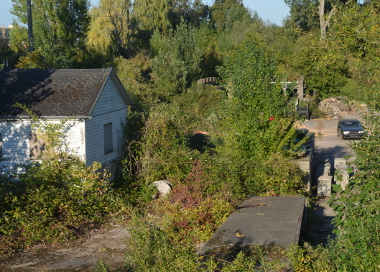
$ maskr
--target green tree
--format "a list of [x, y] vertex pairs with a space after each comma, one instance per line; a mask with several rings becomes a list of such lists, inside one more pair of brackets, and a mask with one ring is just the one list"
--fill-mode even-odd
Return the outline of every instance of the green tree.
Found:
[[327, 29], [330, 25], [331, 20], [336, 11], [337, 7], [343, 6], [348, 2], [356, 2], [358, 1], [340, 0], [284, 0], [286, 5], [288, 5], [290, 9], [290, 15], [285, 25], [289, 28], [298, 28], [302, 31], [307, 32], [313, 31], [319, 28], [322, 40], [326, 38], [326, 33]]
[[379, 82], [377, 74], [378, 74], [380, 60], [379, 47], [378, 43], [380, 30], [379, 25], [380, 25], [379, 12], [379, 3], [371, 2], [360, 6], [355, 4], [347, 5], [343, 8], [339, 9], [332, 23], [332, 26], [329, 32], [329, 41], [331, 46], [341, 51], [347, 56], [350, 74], [351, 78], [356, 81], [358, 85], [366, 88], [370, 88]]
[[231, 98], [228, 102], [228, 112], [230, 120], [231, 134], [231, 140], [240, 148], [237, 148], [243, 152], [248, 156], [259, 153], [266, 154], [276, 150], [276, 146], [280, 143], [273, 138], [268, 145], [261, 146], [258, 144], [262, 139], [259, 137], [252, 137], [255, 131], [264, 131], [276, 123], [269, 120], [271, 116], [276, 116], [278, 123], [285, 116], [287, 107], [287, 100], [285, 96], [281, 94], [281, 89], [272, 83], [276, 75], [276, 63], [271, 53], [266, 50], [265, 46], [254, 37], [249, 36], [245, 42], [239, 46], [233, 54], [225, 59], [223, 67], [219, 70], [223, 79], [224, 85], [227, 89], [228, 94]]
[[207, 20], [209, 14], [209, 10], [208, 6], [204, 5], [201, 0], [172, 0], [171, 4], [172, 8], [170, 19], [173, 27], [180, 25], [182, 19], [188, 24], [196, 25], [200, 25], [202, 21]]
[[298, 28], [304, 31], [308, 32], [318, 28], [318, 19], [319, 19], [317, 11], [317, 1], [313, 0], [284, 0], [286, 5], [290, 8], [290, 13], [285, 25], [289, 28]]
[[117, 1], [105, 0], [101, 0], [99, 7], [95, 7], [90, 11], [91, 21], [88, 34], [87, 44], [100, 52], [107, 52], [113, 55], [118, 55], [127, 57], [127, 49], [131, 47], [131, 42], [133, 34], [133, 30], [134, 26], [131, 11], [132, 4], [130, 0], [121, 0]]
[[[226, 58], [223, 66], [220, 70], [229, 99], [226, 103], [226, 110], [221, 120], [225, 120], [221, 129], [225, 135], [225, 146], [217, 150], [225, 158], [231, 158], [226, 162], [230, 164], [230, 172], [235, 171], [235, 179], [242, 184], [247, 193], [260, 193], [273, 190], [280, 177], [274, 173], [280, 168], [283, 174], [294, 168], [284, 164], [280, 166], [279, 161], [287, 162], [284, 146], [291, 145], [294, 134], [294, 116], [287, 96], [282, 93], [280, 86], [271, 82], [277, 77], [276, 63], [271, 52], [256, 38], [252, 36], [248, 36], [246, 41], [238, 47], [235, 52]], [[276, 171], [273, 167], [274, 161], [278, 162]], [[298, 179], [294, 184], [300, 185], [301, 181]], [[272, 176], [274, 180], [268, 181], [268, 176]], [[276, 193], [282, 190], [279, 185]], [[269, 161], [269, 164], [263, 163]]]
[[345, 56], [343, 52], [336, 50], [331, 46], [312, 34], [305, 35], [297, 40], [297, 44], [294, 48], [292, 62], [293, 67], [301, 74], [305, 76], [305, 80], [308, 86], [308, 89], [315, 91], [322, 97], [326, 97], [339, 95], [347, 82], [348, 73], [347, 56]]
[[226, 28], [222, 31], [217, 33], [218, 35], [217, 48], [223, 56], [229, 55], [237, 45], [238, 46], [245, 41], [246, 36], [251, 34], [255, 35], [260, 36], [260, 39], [264, 39], [267, 35], [266, 30], [265, 32], [266, 27], [262, 19], [255, 12], [253, 18], [244, 6], [233, 6], [229, 12], [229, 15], [226, 21]]
[[20, 54], [26, 52], [28, 48], [28, 32], [26, 27], [21, 26], [16, 22], [14, 22], [13, 28], [11, 32], [10, 33], [10, 46], [13, 51]]
[[222, 56], [220, 52], [218, 52], [218, 44], [217, 35], [216, 31], [212, 27], [212, 25], [208, 22], [202, 22], [195, 34], [196, 38], [197, 45], [202, 52], [202, 57], [200, 65], [201, 73], [201, 77], [215, 77], [219, 76], [215, 68], [222, 64]]
[[152, 32], [156, 29], [160, 29], [158, 30], [165, 32], [166, 34], [171, 27], [169, 16], [171, 11], [171, 4], [169, 0], [135, 0], [133, 4], [134, 16], [135, 14], [139, 30]]
[[200, 65], [202, 53], [200, 49], [197, 45], [197, 40], [196, 29], [190, 25], [183, 23], [174, 31], [173, 35], [163, 35], [158, 31], [156, 30], [151, 40], [152, 51], [154, 58], [152, 61], [152, 78], [158, 89], [167, 97], [168, 97], [174, 94], [183, 92], [187, 86], [191, 84], [193, 80], [197, 79], [200, 73]]
[[[75, 63], [75, 58], [77, 51], [82, 50], [85, 42], [86, 34], [89, 22], [88, 11], [88, 0], [56, 0], [50, 1], [34, 0], [32, 8], [34, 48], [39, 48], [44, 61], [44, 67], [65, 68], [73, 67]], [[18, 0], [12, 0], [13, 6], [11, 13], [17, 17], [18, 21], [25, 24], [27, 22], [26, 5], [26, 1]]]
[[[217, 30], [219, 32], [221, 32], [228, 27], [227, 22], [227, 20], [232, 21], [236, 20], [240, 17], [234, 17], [230, 19], [231, 15], [230, 9], [235, 8], [236, 8], [240, 7], [240, 11], [243, 7], [247, 13], [248, 12], [246, 8], [244, 6], [242, 2], [242, 0], [215, 0], [211, 8], [211, 20], [214, 26]], [[243, 15], [239, 12], [241, 14], [235, 14], [236, 16]]]

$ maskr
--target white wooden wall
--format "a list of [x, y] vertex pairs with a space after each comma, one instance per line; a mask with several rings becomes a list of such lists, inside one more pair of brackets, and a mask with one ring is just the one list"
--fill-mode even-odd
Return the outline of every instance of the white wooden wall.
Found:
[[[90, 166], [94, 161], [98, 161], [107, 167], [113, 161], [120, 157], [123, 145], [123, 133], [127, 115], [127, 105], [123, 99], [111, 78], [109, 78], [106, 83], [104, 89], [95, 105], [93, 109], [91, 118], [78, 120], [72, 120], [67, 122], [67, 130], [65, 134], [65, 140], [67, 144], [69, 153], [77, 155]], [[23, 119], [12, 122], [0, 121], [0, 134], [2, 134], [2, 160], [0, 160], [0, 173], [8, 173], [12, 169], [16, 169], [18, 173], [23, 169], [17, 167], [22, 163], [28, 163], [30, 158], [29, 135], [32, 133], [30, 120]], [[104, 125], [112, 122], [113, 146], [114, 151], [106, 154], [104, 152]], [[46, 121], [55, 123], [60, 121], [56, 119]]]
[[17, 166], [22, 163], [27, 163], [29, 160], [29, 136], [31, 133], [31, 126], [30, 120], [12, 120], [8, 122], [6, 121], [0, 123], [0, 133], [2, 136], [2, 158], [0, 162], [0, 173], [7, 173], [13, 170], [17, 172], [21, 171]]
[[[127, 116], [127, 105], [120, 94], [112, 80], [109, 78], [105, 85], [104, 89], [99, 98], [92, 112], [92, 118], [86, 120], [86, 164], [88, 165], [97, 160], [107, 167], [114, 160], [118, 159], [121, 154], [123, 143], [123, 131]], [[104, 125], [112, 122], [113, 138], [113, 145], [114, 151], [106, 154], [104, 152]]]
[[[36, 133], [35, 129], [32, 131], [31, 121], [26, 119], [20, 119], [12, 121], [0, 121], [0, 134], [2, 134], [2, 158], [0, 162], [0, 173], [7, 173], [14, 172], [18, 173], [22, 171], [20, 164], [24, 164], [29, 162], [30, 154], [29, 137], [31, 133]], [[84, 138], [85, 127], [84, 129], [85, 122], [80, 120], [73, 120], [71, 121], [67, 121], [66, 126], [66, 130], [64, 134], [64, 141], [66, 142], [68, 150], [65, 150], [73, 154], [79, 156], [83, 161], [85, 158], [85, 142]], [[59, 120], [55, 119], [56, 120], [46, 120], [46, 122], [53, 123], [59, 123]]]

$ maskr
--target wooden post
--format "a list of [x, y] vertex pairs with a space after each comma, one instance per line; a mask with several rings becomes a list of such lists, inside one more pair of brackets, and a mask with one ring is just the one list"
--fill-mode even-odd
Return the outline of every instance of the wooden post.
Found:
[[300, 77], [299, 75], [297, 87], [298, 99], [301, 100], [304, 98], [304, 76], [301, 75]]

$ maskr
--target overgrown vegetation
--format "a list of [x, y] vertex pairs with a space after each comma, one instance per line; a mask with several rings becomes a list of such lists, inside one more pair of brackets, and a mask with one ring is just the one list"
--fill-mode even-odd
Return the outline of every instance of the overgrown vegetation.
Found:
[[[114, 66], [121, 80], [135, 102], [130, 110], [125, 135], [127, 142], [119, 173], [111, 184], [108, 172], [96, 163], [90, 168], [61, 148], [61, 130], [64, 125], [45, 127], [44, 133], [51, 138], [51, 152], [46, 152], [40, 163], [29, 165], [17, 181], [1, 176], [0, 225], [1, 252], [17, 251], [38, 243], [67, 243], [81, 236], [86, 230], [96, 227], [125, 213], [134, 218], [130, 224], [132, 236], [125, 271], [227, 271], [270, 270], [275, 263], [267, 263], [263, 249], [240, 250], [223, 259], [211, 258], [203, 259], [196, 255], [197, 246], [206, 241], [246, 195], [303, 195], [303, 173], [291, 160], [296, 149], [294, 102], [281, 82], [293, 81], [303, 74], [310, 95], [314, 93], [312, 107], [313, 114], [317, 116], [317, 100], [336, 95], [364, 101], [378, 112], [379, 24], [379, 1], [343, 1], [337, 0], [285, 1], [292, 11], [282, 27], [263, 22], [257, 14], [246, 9], [240, 0], [215, 0], [211, 7], [199, 1], [182, 0], [174, 1], [141, 0], [131, 1], [103, 0], [88, 13], [86, 1], [37, 1], [33, 5], [35, 50], [29, 54], [23, 41], [27, 40], [25, 27], [17, 26], [12, 30], [11, 47], [1, 45], [0, 55], [19, 68], [90, 68]], [[375, 271], [379, 269], [379, 241], [378, 147], [378, 120], [373, 111], [367, 118], [369, 136], [353, 146], [357, 154], [357, 169], [348, 189], [342, 191], [337, 188], [332, 203], [337, 215], [335, 223], [339, 228], [338, 237], [327, 246], [311, 246], [295, 247], [288, 252], [293, 271]], [[171, 195], [152, 201], [151, 181], [166, 179], [174, 186]], [[25, 23], [26, 1], [14, 0], [13, 13], [21, 23]], [[199, 78], [214, 77], [213, 85], [195, 83]], [[98, 271], [107, 271], [107, 264], [99, 264]], [[128, 206], [133, 206], [136, 213], [132, 216]]]
[[[45, 148], [41, 155], [41, 161], [24, 166], [24, 172], [16, 176], [2, 176], [0, 183], [0, 193], [2, 197], [0, 201], [0, 209], [1, 213], [0, 222], [0, 253], [7, 253], [21, 250], [39, 243], [54, 244], [67, 244], [81, 237], [91, 229], [98, 228], [107, 221], [117, 219], [116, 214], [121, 216], [126, 214], [127, 203], [120, 198], [112, 188], [110, 180], [110, 174], [100, 163], [95, 162], [88, 168], [80, 158], [68, 154], [64, 142], [64, 132], [69, 124], [69, 119], [55, 124], [41, 120], [29, 110], [24, 109], [32, 115], [33, 129], [44, 135]], [[24, 108], [22, 105], [16, 105]]]
[[379, 213], [379, 194], [378, 190], [379, 180], [379, 172], [377, 164], [379, 159], [377, 154], [379, 145], [379, 117], [372, 113], [366, 116], [367, 129], [369, 133], [368, 136], [359, 142], [352, 143], [352, 148], [356, 152], [355, 167], [355, 175], [350, 180], [348, 187], [343, 191], [339, 184], [334, 187], [335, 192], [330, 199], [330, 204], [333, 208], [335, 213], [334, 224], [337, 228], [336, 230], [337, 238], [330, 241], [326, 247], [319, 246], [315, 247], [307, 245], [302, 248], [294, 248], [290, 253], [290, 257], [294, 271], [377, 271], [380, 266], [379, 224], [380, 220]]

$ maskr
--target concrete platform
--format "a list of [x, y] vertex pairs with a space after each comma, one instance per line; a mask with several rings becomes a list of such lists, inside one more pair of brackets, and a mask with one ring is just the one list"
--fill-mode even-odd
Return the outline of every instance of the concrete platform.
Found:
[[300, 237], [301, 228], [305, 207], [305, 197], [272, 197], [258, 196], [256, 197], [251, 197], [244, 201], [232, 215], [228, 218], [203, 247], [202, 252], [212, 249], [220, 247], [239, 245], [239, 246], [260, 245], [265, 245], [272, 244], [286, 248], [293, 243], [298, 244]]

